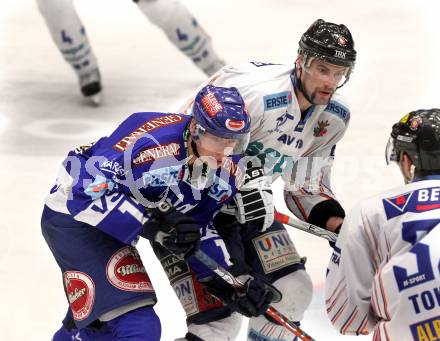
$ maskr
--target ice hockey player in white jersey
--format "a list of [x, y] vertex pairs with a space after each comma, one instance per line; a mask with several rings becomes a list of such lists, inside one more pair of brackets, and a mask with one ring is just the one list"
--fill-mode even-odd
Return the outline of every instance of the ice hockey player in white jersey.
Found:
[[440, 209], [440, 109], [422, 110], [412, 111], [393, 126], [386, 153], [387, 162], [396, 161], [405, 180], [405, 185], [392, 189], [361, 202], [348, 214], [343, 224], [329, 265], [326, 286], [326, 303], [328, 316], [336, 329], [342, 334], [359, 335], [374, 332], [373, 340], [424, 341], [440, 340]]
[[[317, 19], [302, 36], [299, 42], [299, 53], [294, 65], [284, 65], [254, 62], [224, 67], [206, 82], [219, 86], [235, 86], [242, 95], [251, 118], [251, 138], [246, 153], [257, 158], [264, 166], [264, 173], [251, 168], [247, 178], [254, 183], [260, 178], [260, 191], [247, 194], [243, 187], [235, 198], [235, 216], [219, 213], [215, 220], [216, 227], [224, 240], [229, 240], [228, 250], [239, 270], [263, 275], [283, 293], [283, 300], [273, 305], [293, 321], [300, 321], [311, 299], [312, 293], [311, 279], [305, 270], [304, 259], [300, 257], [284, 226], [273, 220], [274, 216], [268, 205], [257, 210], [252, 203], [258, 195], [268, 202], [272, 202], [270, 183], [281, 175], [285, 181], [285, 200], [290, 210], [301, 219], [334, 231], [340, 226], [345, 215], [344, 210], [335, 198], [330, 186], [330, 171], [335, 153], [335, 146], [345, 133], [350, 117], [350, 112], [346, 103], [335, 91], [348, 81], [356, 59], [353, 37], [347, 27]], [[234, 338], [240, 327], [239, 316], [226, 312], [225, 307], [207, 307], [196, 291], [197, 309], [187, 310], [189, 329], [186, 340], [229, 340]], [[282, 327], [272, 324], [263, 316], [251, 318], [248, 331], [248, 340], [291, 340], [295, 337], [287, 333]], [[182, 110], [191, 111], [191, 99]]]
[[[44, 18], [54, 41], [64, 58], [73, 68], [79, 79], [80, 92], [95, 104], [100, 104], [102, 91], [101, 77], [96, 57], [93, 52], [84, 27], [74, 7], [73, 0], [36, 0], [40, 11]], [[222, 67], [224, 63], [218, 56], [212, 46], [211, 39], [188, 10], [179, 0], [133, 0], [138, 6], [142, 13], [148, 18], [150, 22], [162, 29], [170, 41], [183, 53], [194, 62], [196, 66], [209, 76]]]

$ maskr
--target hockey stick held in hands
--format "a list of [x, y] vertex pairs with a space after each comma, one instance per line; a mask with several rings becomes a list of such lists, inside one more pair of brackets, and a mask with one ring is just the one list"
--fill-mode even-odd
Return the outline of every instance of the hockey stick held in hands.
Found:
[[294, 218], [284, 214], [276, 211], [275, 214], [275, 220], [279, 222], [301, 230], [320, 237], [325, 239], [331, 242], [336, 242], [338, 235], [337, 233], [330, 231], [312, 224], [307, 223]]
[[[197, 250], [192, 257], [194, 257], [215, 273], [221, 278], [232, 286], [236, 290], [242, 293], [244, 284], [239, 281], [239, 280], [228, 271], [222, 267], [214, 260], [201, 250]], [[311, 336], [306, 333], [293, 322], [291, 321], [285, 316], [278, 311], [273, 307], [269, 306], [265, 313], [266, 316], [271, 318], [279, 324], [291, 332], [301, 340], [306, 341], [315, 341]]]

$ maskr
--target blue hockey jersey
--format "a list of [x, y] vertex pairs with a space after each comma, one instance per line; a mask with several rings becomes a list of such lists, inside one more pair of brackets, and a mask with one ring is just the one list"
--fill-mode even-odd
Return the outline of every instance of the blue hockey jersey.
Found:
[[132, 243], [140, 234], [143, 224], [148, 218], [145, 207], [156, 207], [160, 200], [165, 200], [178, 210], [192, 216], [204, 230], [220, 207], [234, 196], [245, 175], [238, 162], [240, 156], [232, 156], [226, 159], [220, 168], [211, 170], [205, 168], [196, 176], [189, 169], [186, 143], [191, 116], [167, 113], [140, 112], [130, 115], [110, 136], [101, 138], [95, 143], [70, 151], [60, 168], [56, 183], [45, 200], [45, 204], [54, 211], [70, 215], [77, 221], [86, 223], [127, 244]]

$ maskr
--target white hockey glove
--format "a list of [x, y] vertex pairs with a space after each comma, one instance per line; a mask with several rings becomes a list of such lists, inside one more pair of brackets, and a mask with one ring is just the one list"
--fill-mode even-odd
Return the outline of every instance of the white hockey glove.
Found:
[[274, 213], [273, 196], [269, 180], [265, 175], [263, 168], [259, 167], [252, 167], [247, 169], [244, 183], [234, 198], [235, 203], [237, 207], [235, 214], [240, 224], [251, 223], [256, 226], [257, 229], [262, 232], [272, 225], [274, 218]]

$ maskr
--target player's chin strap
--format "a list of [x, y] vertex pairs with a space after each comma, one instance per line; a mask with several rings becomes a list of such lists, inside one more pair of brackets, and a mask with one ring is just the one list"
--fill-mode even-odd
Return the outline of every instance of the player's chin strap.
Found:
[[[307, 101], [313, 105], [314, 104], [312, 100], [304, 88], [302, 83], [299, 76], [298, 78], [296, 72], [297, 72], [297, 68], [295, 67], [290, 75], [293, 86], [299, 90], [303, 95]], [[302, 73], [302, 70], [298, 70], [298, 72], [301, 71]]]
[[190, 141], [192, 151], [195, 157], [200, 158], [200, 156], [197, 149], [197, 146], [194, 140], [193, 139], [192, 137], [191, 139], [191, 143]]
[[[244, 284], [240, 281], [228, 271], [222, 267], [214, 260], [201, 250], [197, 250], [192, 257], [195, 257], [198, 261], [202, 263], [212, 271], [218, 275], [221, 279], [228, 283], [238, 292], [242, 292], [244, 288]], [[296, 336], [301, 340], [306, 341], [316, 341], [312, 337], [305, 332], [293, 322], [291, 321], [272, 306], [269, 306], [265, 312], [265, 316], [274, 321], [285, 328]]]

